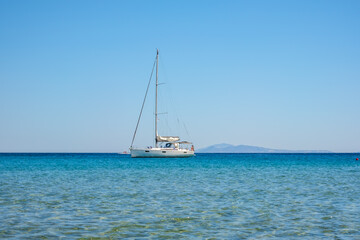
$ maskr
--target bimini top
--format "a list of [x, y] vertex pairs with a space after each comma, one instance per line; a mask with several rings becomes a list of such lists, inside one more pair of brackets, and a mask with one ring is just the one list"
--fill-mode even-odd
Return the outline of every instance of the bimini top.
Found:
[[177, 136], [156, 136], [157, 143], [158, 142], [175, 142], [180, 140], [181, 139]]
[[192, 144], [192, 142], [184, 141], [182, 141], [177, 143], [181, 144]]

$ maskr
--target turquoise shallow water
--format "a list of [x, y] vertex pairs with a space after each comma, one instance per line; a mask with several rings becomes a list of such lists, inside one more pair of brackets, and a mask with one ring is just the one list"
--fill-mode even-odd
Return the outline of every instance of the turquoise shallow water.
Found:
[[355, 160], [360, 154], [201, 154], [189, 159], [131, 159], [128, 155], [106, 154], [0, 154], [0, 238], [29, 239], [52, 239], [56, 238], [73, 239], [79, 238], [86, 239], [96, 238], [113, 239], [126, 238], [143, 239], [150, 238], [157, 239], [180, 238], [203, 239], [207, 238], [222, 239], [360, 239], [360, 161]]

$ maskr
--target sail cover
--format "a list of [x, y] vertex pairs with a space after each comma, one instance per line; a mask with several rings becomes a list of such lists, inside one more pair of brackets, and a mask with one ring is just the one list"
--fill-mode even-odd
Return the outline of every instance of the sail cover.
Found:
[[156, 138], [157, 142], [174, 142], [180, 140], [180, 138], [176, 136], [157, 136]]

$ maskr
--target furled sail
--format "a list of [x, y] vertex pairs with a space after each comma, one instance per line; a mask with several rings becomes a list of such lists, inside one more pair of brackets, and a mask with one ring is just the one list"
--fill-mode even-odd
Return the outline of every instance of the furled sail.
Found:
[[174, 142], [180, 140], [180, 138], [176, 136], [156, 136], [157, 142]]

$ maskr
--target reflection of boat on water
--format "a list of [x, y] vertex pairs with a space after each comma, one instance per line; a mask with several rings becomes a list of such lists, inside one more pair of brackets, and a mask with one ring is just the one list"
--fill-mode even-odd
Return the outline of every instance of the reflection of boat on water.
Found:
[[158, 81], [158, 60], [159, 52], [157, 49], [156, 62], [156, 71], [155, 104], [155, 147], [141, 148], [133, 148], [133, 144], [136, 134], [139, 123], [146, 98], [150, 83], [151, 79], [150, 77], [148, 86], [140, 113], [136, 128], [133, 137], [132, 142], [130, 147], [131, 157], [145, 158], [148, 157], [161, 158], [178, 157], [176, 158], [185, 157], [189, 157], [194, 156], [194, 147], [191, 142], [185, 141], [180, 141], [180, 138], [176, 136], [160, 136], [158, 133], [158, 118], [157, 105]]

